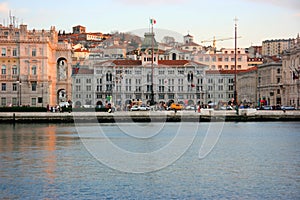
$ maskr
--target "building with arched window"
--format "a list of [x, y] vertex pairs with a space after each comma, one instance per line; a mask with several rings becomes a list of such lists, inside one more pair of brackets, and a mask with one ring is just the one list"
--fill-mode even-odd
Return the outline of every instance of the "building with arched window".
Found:
[[22, 24], [18, 26], [11, 24], [7, 27], [0, 24], [0, 45], [1, 53], [0, 57], [1, 63], [0, 82], [1, 86], [0, 95], [0, 106], [19, 106], [23, 105], [32, 106], [54, 106], [71, 98], [71, 45], [65, 42], [61, 43], [58, 42], [58, 34], [54, 27], [51, 27], [50, 30], [28, 30], [26, 25]]

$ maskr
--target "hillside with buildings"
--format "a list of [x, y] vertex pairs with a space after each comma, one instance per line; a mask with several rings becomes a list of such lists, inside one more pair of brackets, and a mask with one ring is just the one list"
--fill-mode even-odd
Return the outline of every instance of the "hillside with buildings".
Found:
[[[8, 26], [0, 25], [1, 71], [0, 79], [1, 85], [1, 99], [0, 106], [21, 106], [26, 105], [35, 107], [55, 106], [62, 102], [73, 102], [74, 107], [103, 105], [108, 102], [117, 107], [125, 108], [129, 101], [142, 101], [150, 104], [174, 101], [186, 105], [223, 105], [235, 102], [253, 107], [265, 105], [286, 105], [300, 107], [299, 100], [300, 41], [299, 35], [294, 39], [277, 39], [262, 41], [262, 46], [252, 46], [248, 48], [222, 48], [218, 49], [214, 46], [205, 46], [195, 43], [192, 35], [188, 34], [182, 37], [182, 41], [177, 41], [172, 37], [166, 35], [161, 42], [155, 40], [155, 32], [145, 33], [143, 37], [128, 33], [113, 32], [115, 33], [87, 32], [85, 27], [80, 25], [73, 27], [73, 32], [57, 31], [54, 26], [47, 30], [28, 30], [26, 25], [22, 24], [18, 26], [12, 24]], [[235, 91], [237, 96], [235, 100]]]

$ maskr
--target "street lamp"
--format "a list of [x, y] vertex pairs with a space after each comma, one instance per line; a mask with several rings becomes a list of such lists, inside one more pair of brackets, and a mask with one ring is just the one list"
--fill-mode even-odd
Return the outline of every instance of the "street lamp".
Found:
[[237, 103], [238, 105], [237, 92], [237, 23], [238, 19], [236, 18], [234, 19], [235, 23], [235, 41], [234, 45], [235, 43], [234, 60], [234, 103], [237, 107], [238, 106]]
[[21, 90], [21, 86], [22, 84], [20, 79], [17, 81], [16, 82], [18, 85], [18, 106], [20, 107], [22, 104], [22, 98], [21, 93], [22, 95]]

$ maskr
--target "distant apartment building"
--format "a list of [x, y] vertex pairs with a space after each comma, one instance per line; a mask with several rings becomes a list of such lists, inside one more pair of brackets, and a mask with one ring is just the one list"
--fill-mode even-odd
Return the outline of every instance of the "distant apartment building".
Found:
[[28, 30], [26, 25], [22, 24], [18, 27], [11, 23], [8, 27], [0, 25], [0, 47], [1, 51], [0, 60], [1, 64], [0, 81], [1, 87], [0, 92], [1, 98], [0, 106], [15, 106], [19, 105], [36, 106], [44, 106], [49, 105], [54, 106], [60, 102], [64, 102], [72, 98], [71, 87], [71, 45], [65, 42], [59, 43], [58, 40], [58, 34], [54, 27], [51, 27], [50, 30]]
[[262, 56], [280, 56], [283, 52], [285, 50], [293, 48], [294, 46], [295, 39], [277, 39], [273, 40], [266, 40], [262, 42]]
[[[234, 70], [235, 68], [235, 49], [222, 48], [220, 51], [213, 52], [209, 51], [203, 52], [199, 52], [194, 55], [192, 59], [193, 61], [202, 63], [210, 67], [209, 68], [209, 69], [214, 70]], [[248, 68], [247, 57], [247, 55], [244, 48], [238, 48], [237, 51], [237, 60], [236, 69], [239, 70], [243, 70]]]
[[247, 50], [248, 57], [251, 58], [261, 58], [262, 56], [262, 46], [250, 46]]

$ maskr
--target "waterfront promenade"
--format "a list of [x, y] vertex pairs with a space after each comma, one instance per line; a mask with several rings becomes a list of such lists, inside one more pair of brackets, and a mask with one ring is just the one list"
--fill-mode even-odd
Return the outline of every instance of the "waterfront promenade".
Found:
[[196, 122], [219, 121], [300, 121], [300, 110], [283, 111], [281, 110], [267, 111], [251, 109], [240, 109], [238, 116], [235, 110], [226, 111], [207, 109], [203, 109], [200, 113], [192, 111], [179, 111], [175, 113], [174, 111], [130, 111], [132, 112], [118, 111], [113, 113], [101, 112], [70, 112], [72, 113], [65, 112], [61, 113], [57, 112], [56, 113], [48, 112], [17, 112], [13, 113], [9, 112], [4, 112], [0, 113], [0, 123], [33, 123], [37, 122], [54, 123], [63, 123], [86, 122], [98, 122], [102, 123], [111, 122]]

